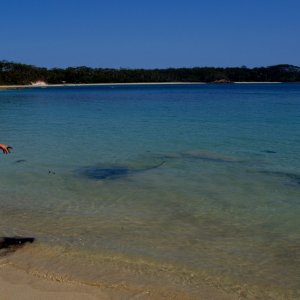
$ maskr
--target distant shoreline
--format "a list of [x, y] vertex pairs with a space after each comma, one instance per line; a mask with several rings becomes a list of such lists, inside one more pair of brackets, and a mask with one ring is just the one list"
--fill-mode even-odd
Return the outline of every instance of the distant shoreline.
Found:
[[135, 82], [133, 83], [93, 83], [83, 84], [79, 83], [79, 84], [75, 83], [65, 84], [57, 84], [35, 85], [0, 85], [0, 90], [19, 89], [35, 88], [62, 87], [66, 87], [87, 86], [117, 86], [138, 85], [199, 85], [210, 84], [217, 85], [238, 84], [280, 84], [284, 82], [235, 82], [223, 83], [213, 82], [209, 83], [205, 82]]
[[279, 82], [234, 82], [232, 83], [239, 84], [274, 84], [289, 83], [297, 83], [295, 82], [283, 82], [277, 81]]
[[201, 84], [207, 84], [204, 82], [144, 82], [124, 83], [126, 82], [122, 83], [76, 83], [56, 84], [35, 85], [0, 85], [0, 89], [3, 88], [3, 89], [12, 88], [37, 88], [58, 87], [62, 87], [67, 86], [65, 87], [80, 86], [101, 86], [122, 85], [180, 85]]
[[64, 84], [68, 85], [77, 83], [102, 84], [175, 84], [190, 84], [213, 83], [225, 84], [228, 83], [259, 83], [300, 82], [300, 67], [287, 64], [281, 64], [265, 67], [260, 67], [248, 68], [244, 66], [240, 67], [191, 67], [152, 69], [143, 69], [121, 68], [117, 69], [111, 68], [95, 68], [83, 66], [76, 67], [56, 68], [49, 69], [26, 64], [4, 61], [0, 61], [0, 72], [1, 76], [0, 85], [9, 85], [13, 83], [16, 85], [21, 85], [25, 83], [38, 85], [52, 83], [57, 85]]

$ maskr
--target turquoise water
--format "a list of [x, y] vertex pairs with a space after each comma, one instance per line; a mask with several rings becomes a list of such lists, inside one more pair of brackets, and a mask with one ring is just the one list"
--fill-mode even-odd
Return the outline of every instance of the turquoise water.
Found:
[[300, 223], [299, 219], [300, 179], [300, 84], [234, 84], [230, 85], [149, 85], [73, 87], [0, 91], [1, 142], [13, 146], [13, 153], [0, 158], [0, 236], [22, 235], [36, 237], [38, 242], [6, 259], [26, 271], [62, 279], [72, 279], [95, 285], [157, 289], [161, 286], [169, 286], [173, 292], [196, 297], [204, 284], [245, 298], [295, 299], [300, 297]]

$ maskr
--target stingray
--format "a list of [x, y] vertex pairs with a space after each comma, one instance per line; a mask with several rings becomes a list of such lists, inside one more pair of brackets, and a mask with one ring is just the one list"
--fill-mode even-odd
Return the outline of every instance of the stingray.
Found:
[[300, 185], [300, 174], [286, 172], [276, 171], [268, 171], [264, 170], [266, 171], [260, 171], [260, 173], [269, 175], [284, 178], [286, 178], [290, 180], [290, 182], [295, 184]]
[[162, 153], [161, 157], [167, 159], [178, 159], [182, 158], [193, 159], [198, 159], [208, 161], [225, 163], [230, 162], [228, 163], [238, 162], [242, 162], [242, 160], [236, 157], [228, 156], [219, 153], [207, 151], [205, 150], [192, 150], [190, 151], [189, 151], [177, 153], [170, 152], [172, 153]]
[[278, 152], [271, 150], [263, 150], [260, 152], [264, 153], [271, 154], [275, 154]]
[[13, 163], [17, 164], [26, 162], [28, 161], [24, 159], [20, 159], [18, 160], [17, 160]]
[[99, 165], [87, 167], [80, 168], [77, 172], [80, 176], [86, 177], [86, 178], [95, 180], [116, 179], [128, 176], [137, 173], [148, 171], [153, 169], [158, 168], [166, 162], [164, 161], [160, 163], [160, 164], [146, 168], [139, 169], [127, 167], [128, 166], [108, 165]]

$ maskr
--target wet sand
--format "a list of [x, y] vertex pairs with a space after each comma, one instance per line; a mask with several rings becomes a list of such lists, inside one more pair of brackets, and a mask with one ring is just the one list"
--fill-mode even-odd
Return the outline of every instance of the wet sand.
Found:
[[45, 300], [52, 299], [67, 299], [77, 300], [84, 299], [88, 300], [101, 299], [101, 300], [112, 299], [106, 292], [98, 288], [78, 284], [70, 282], [62, 283], [43, 279], [33, 275], [28, 274], [25, 272], [15, 270], [14, 267], [7, 265], [0, 265], [0, 299], [5, 300], [23, 299], [21, 300], [41, 299]]
[[230, 295], [220, 290], [207, 286], [203, 287], [197, 296], [193, 296], [170, 290], [167, 287], [163, 289], [149, 290], [146, 289], [142, 290], [136, 287], [128, 286], [121, 288], [107, 287], [104, 285], [100, 287], [87, 285], [77, 282], [68, 281], [60, 282], [43, 278], [38, 274], [29, 274], [24, 270], [20, 270], [10, 264], [0, 263], [0, 296], [1, 300], [30, 300], [37, 299], [50, 300], [55, 299], [74, 300], [81, 299], [92, 300], [97, 299], [101, 300], [116, 299], [172, 299], [189, 300], [200, 299], [221, 300], [238, 299], [238, 295]]

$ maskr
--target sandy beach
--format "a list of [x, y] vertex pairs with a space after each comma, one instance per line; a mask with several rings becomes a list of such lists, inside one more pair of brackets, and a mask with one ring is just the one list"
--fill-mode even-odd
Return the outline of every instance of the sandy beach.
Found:
[[[221, 84], [225, 84], [223, 83], [219, 83], [215, 82], [211, 83], [201, 82], [137, 82], [133, 83], [105, 83], [75, 84], [55, 84], [33, 85], [0, 85], [0, 90], [21, 89], [43, 88], [60, 87], [64, 87], [95, 86], [114, 86], [147, 85], [190, 85]], [[283, 82], [230, 82], [230, 84], [278, 84]], [[227, 84], [229, 83], [224, 83]]]
[[[153, 299], [166, 299], [185, 300], [208, 299], [217, 300], [222, 299], [227, 300], [238, 299], [237, 294], [222, 289], [205, 281], [198, 282], [197, 286], [191, 287], [187, 286], [183, 283], [179, 284], [175, 277], [169, 281], [159, 280], [152, 280], [150, 272], [146, 279], [141, 273], [140, 277], [135, 280], [130, 279], [130, 273], [124, 272], [124, 266], [111, 265], [111, 269], [107, 269], [107, 264], [103, 262], [102, 267], [106, 275], [101, 277], [97, 277], [94, 282], [85, 280], [72, 275], [73, 270], [70, 265], [68, 276], [63, 275], [63, 265], [51, 269], [47, 256], [43, 254], [42, 248], [40, 248], [35, 244], [27, 244], [19, 248], [13, 248], [1, 249], [0, 256], [0, 300], [19, 300], [44, 299], [48, 300], [65, 299], [75, 300], [83, 299], [92, 300], [97, 299], [101, 300], [114, 299], [142, 299], [146, 300]], [[119, 277], [112, 280], [117, 271]], [[93, 273], [93, 270], [87, 267], [88, 272]], [[96, 264], [93, 268], [100, 268]], [[85, 269], [82, 265], [80, 268]], [[46, 265], [46, 269], [42, 268]], [[28, 255], [34, 259], [29, 258]]]
[[63, 283], [43, 279], [33, 275], [27, 274], [26, 272], [18, 271], [13, 267], [8, 265], [0, 265], [0, 291], [1, 299], [6, 300], [20, 299], [24, 300], [39, 299], [43, 299], [47, 300], [54, 299], [70, 299], [74, 300], [85, 299], [89, 300], [100, 299], [114, 299], [104, 291], [98, 288], [78, 284], [69, 282]]
[[37, 274], [29, 274], [23, 270], [19, 270], [14, 266], [5, 263], [0, 265], [0, 290], [1, 300], [36, 300], [40, 299], [47, 300], [61, 299], [68, 300], [79, 300], [83, 299], [90, 300], [136, 299], [170, 299], [191, 300], [195, 299], [226, 300], [238, 299], [238, 296], [227, 294], [220, 290], [207, 286], [202, 287], [197, 296], [193, 296], [167, 289], [169, 288], [154, 290], [141, 290], [137, 288], [126, 286], [120, 289], [119, 287], [92, 286], [83, 284], [76, 282], [59, 282], [54, 279], [50, 280], [41, 277]]
[[86, 86], [110, 86], [137, 85], [189, 85], [193, 84], [197, 85], [200, 84], [207, 84], [204, 82], [148, 82], [142, 83], [144, 82], [140, 82], [138, 83], [104, 83], [78, 84], [55, 84], [35, 85], [0, 85], [0, 90], [3, 89], [3, 90], [12, 89], [38, 88], [59, 87], [67, 87]]

